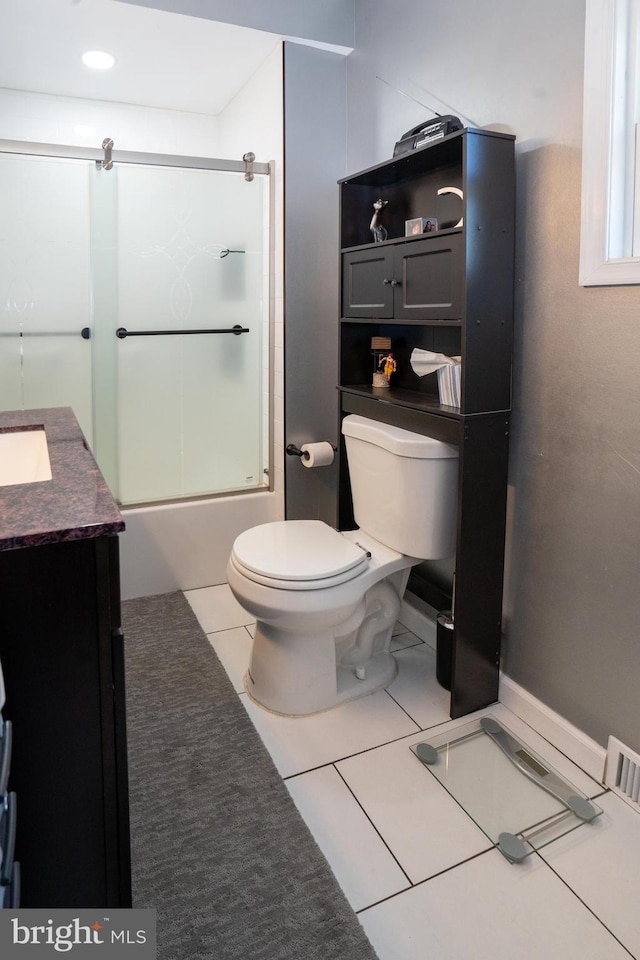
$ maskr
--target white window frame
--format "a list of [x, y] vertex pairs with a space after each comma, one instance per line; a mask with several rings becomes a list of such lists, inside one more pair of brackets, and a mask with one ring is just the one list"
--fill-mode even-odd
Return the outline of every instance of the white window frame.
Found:
[[[582, 199], [579, 282], [582, 286], [640, 284], [640, 256], [614, 257], [608, 252], [616, 246], [611, 241], [613, 224], [618, 231], [626, 229], [620, 221], [632, 218], [635, 203], [633, 185], [628, 183], [620, 190], [619, 169], [619, 153], [613, 152], [614, 143], [631, 134], [635, 145], [635, 126], [630, 127], [630, 115], [626, 105], [626, 91], [627, 66], [632, 67], [616, 49], [617, 42], [616, 17], [627, 4], [627, 0], [586, 0], [583, 133]], [[616, 179], [612, 190], [612, 175], [615, 171]]]

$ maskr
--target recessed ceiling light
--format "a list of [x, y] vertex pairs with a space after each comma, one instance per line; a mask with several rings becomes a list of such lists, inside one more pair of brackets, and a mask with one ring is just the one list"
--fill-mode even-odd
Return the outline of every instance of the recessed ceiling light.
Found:
[[82, 56], [82, 60], [85, 65], [93, 69], [102, 70], [110, 69], [115, 63], [115, 57], [109, 53], [103, 51], [93, 50], [85, 52]]

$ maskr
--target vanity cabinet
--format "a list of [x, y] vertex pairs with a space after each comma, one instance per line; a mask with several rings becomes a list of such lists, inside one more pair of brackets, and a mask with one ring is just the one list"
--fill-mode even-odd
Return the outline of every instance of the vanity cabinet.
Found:
[[[357, 413], [459, 446], [459, 473], [455, 573], [455, 621], [450, 716], [459, 717], [497, 700], [501, 633], [513, 325], [514, 220], [514, 137], [490, 131], [467, 129], [339, 181], [342, 276], [340, 332], [340, 416]], [[419, 378], [409, 362], [415, 347], [462, 358], [460, 407], [444, 406], [439, 399], [436, 373]], [[388, 388], [372, 387], [372, 337], [389, 337], [397, 368]], [[439, 610], [452, 606], [452, 592], [430, 581], [422, 566], [413, 571], [408, 588]], [[341, 445], [339, 522], [342, 530], [354, 526], [346, 456]], [[388, 200], [379, 217], [389, 236], [382, 242], [373, 244], [369, 228], [375, 200]], [[405, 236], [405, 220], [436, 218], [440, 229], [430, 234]]]
[[125, 525], [69, 408], [0, 414], [0, 431], [6, 423], [43, 423], [47, 437], [52, 480], [0, 487], [0, 653], [6, 689], [5, 718], [12, 723], [13, 745], [9, 787], [18, 797], [15, 855], [21, 866], [21, 906], [38, 908], [131, 907], [131, 891], [123, 634], [120, 617], [119, 551], [118, 534]]

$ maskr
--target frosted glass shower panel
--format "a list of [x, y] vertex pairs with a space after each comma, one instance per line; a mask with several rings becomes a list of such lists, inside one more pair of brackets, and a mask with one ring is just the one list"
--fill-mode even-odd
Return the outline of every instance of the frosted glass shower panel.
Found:
[[14, 155], [0, 155], [0, 279], [0, 409], [13, 409], [59, 406], [72, 406], [89, 440], [92, 434], [92, 407], [91, 306], [89, 260], [89, 217], [88, 166], [85, 161]]
[[[265, 245], [267, 208], [266, 178], [247, 182], [242, 174], [198, 169], [122, 165], [117, 170], [118, 326], [144, 336], [127, 336], [119, 341], [117, 356], [119, 463], [119, 497], [125, 503], [182, 497], [255, 487], [262, 484], [262, 345], [268, 306], [267, 288], [268, 262]], [[227, 330], [237, 325], [248, 329], [249, 333], [185, 333], [181, 331]]]

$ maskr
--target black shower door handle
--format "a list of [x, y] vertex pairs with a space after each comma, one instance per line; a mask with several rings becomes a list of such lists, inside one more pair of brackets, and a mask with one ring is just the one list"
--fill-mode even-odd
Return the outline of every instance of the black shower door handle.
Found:
[[135, 336], [154, 336], [177, 335], [228, 334], [238, 335], [250, 332], [249, 328], [243, 327], [240, 325], [235, 325], [231, 328], [195, 329], [161, 330], [130, 331], [123, 327], [119, 327], [116, 331], [116, 337], [120, 339]]

